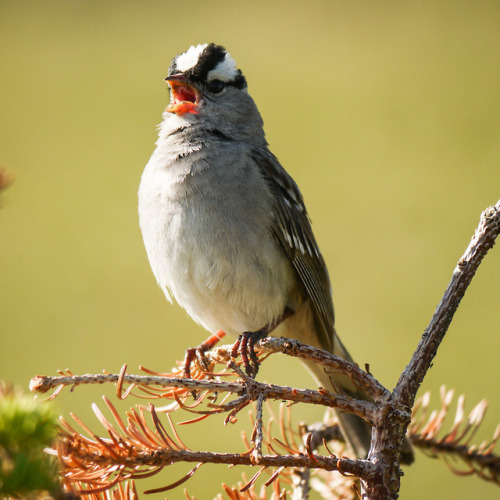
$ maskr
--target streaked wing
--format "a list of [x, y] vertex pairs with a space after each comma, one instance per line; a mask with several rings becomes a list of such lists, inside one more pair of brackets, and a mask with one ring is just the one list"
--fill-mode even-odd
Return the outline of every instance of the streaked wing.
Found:
[[321, 345], [331, 352], [333, 347], [334, 323], [334, 314], [329, 277], [325, 263], [317, 245], [299, 188], [273, 155], [267, 151], [257, 151], [253, 156], [270, 187], [276, 199], [276, 210], [274, 216], [274, 234], [278, 242], [290, 259], [303, 285], [313, 304], [322, 328]]

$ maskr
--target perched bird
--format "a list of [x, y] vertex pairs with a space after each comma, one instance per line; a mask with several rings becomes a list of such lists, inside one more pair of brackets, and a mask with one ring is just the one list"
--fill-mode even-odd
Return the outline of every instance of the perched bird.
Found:
[[[268, 148], [259, 111], [248, 93], [246, 80], [229, 53], [221, 46], [212, 43], [194, 46], [173, 59], [166, 79], [171, 91], [171, 99], [159, 128], [157, 147], [143, 173], [139, 190], [139, 211], [140, 225], [147, 253], [154, 275], [169, 301], [174, 298], [196, 322], [211, 332], [223, 331], [236, 336], [244, 333], [252, 340], [268, 335], [289, 337], [328, 351], [347, 360], [352, 359], [334, 330], [334, 312], [328, 271], [314, 236], [301, 193], [297, 185]], [[361, 418], [342, 412], [338, 417], [345, 437], [357, 457], [365, 458], [370, 448], [371, 429]], [[369, 399], [346, 375], [327, 372], [319, 364], [309, 363], [308, 367], [319, 384], [327, 390], [345, 393], [357, 399]]]

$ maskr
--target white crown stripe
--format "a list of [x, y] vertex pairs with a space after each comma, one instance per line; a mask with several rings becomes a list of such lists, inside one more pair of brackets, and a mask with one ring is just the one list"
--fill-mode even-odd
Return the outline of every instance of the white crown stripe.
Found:
[[226, 53], [224, 59], [218, 63], [216, 67], [207, 74], [207, 80], [210, 81], [216, 79], [220, 80], [224, 82], [229, 82], [235, 80], [239, 73], [237, 68], [236, 63], [229, 53]]
[[208, 44], [201, 44], [203, 45], [192, 46], [184, 53], [178, 56], [175, 61], [177, 70], [183, 73], [192, 68], [198, 63], [201, 54]]

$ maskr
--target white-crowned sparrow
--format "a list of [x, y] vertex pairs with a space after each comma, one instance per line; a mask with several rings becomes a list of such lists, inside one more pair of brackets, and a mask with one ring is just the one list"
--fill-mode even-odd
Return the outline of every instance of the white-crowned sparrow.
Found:
[[[213, 44], [193, 46], [173, 59], [166, 79], [171, 89], [171, 101], [163, 116], [156, 148], [143, 173], [139, 191], [139, 209], [140, 225], [152, 270], [168, 300], [175, 299], [195, 321], [211, 332], [221, 331], [237, 336], [247, 331], [293, 338], [352, 360], [334, 330], [334, 314], [328, 271], [316, 242], [299, 188], [268, 148], [263, 129], [263, 121], [253, 100], [248, 93], [246, 79], [224, 47]], [[368, 425], [355, 415], [339, 414], [342, 430], [357, 457], [365, 458], [369, 450], [371, 433]], [[344, 375], [326, 373], [318, 364], [309, 363], [308, 367], [320, 385], [327, 389], [363, 399], [367, 397]]]

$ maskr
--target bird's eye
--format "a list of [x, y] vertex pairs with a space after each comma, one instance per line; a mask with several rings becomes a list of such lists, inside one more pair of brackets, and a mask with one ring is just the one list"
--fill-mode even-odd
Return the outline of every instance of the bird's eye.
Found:
[[226, 87], [226, 85], [223, 81], [216, 79], [215, 79], [208, 82], [207, 87], [209, 91], [210, 92], [214, 94], [218, 94], [222, 92]]

